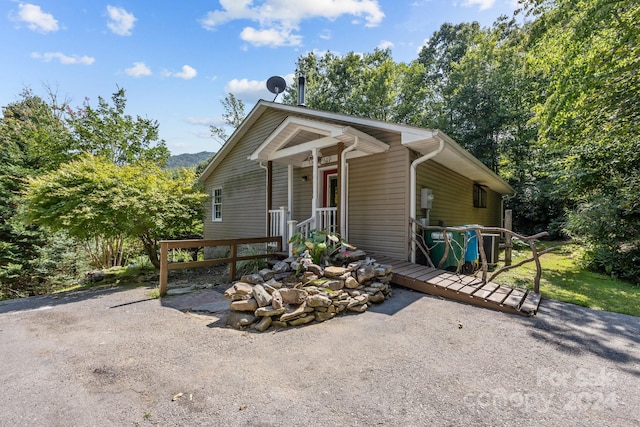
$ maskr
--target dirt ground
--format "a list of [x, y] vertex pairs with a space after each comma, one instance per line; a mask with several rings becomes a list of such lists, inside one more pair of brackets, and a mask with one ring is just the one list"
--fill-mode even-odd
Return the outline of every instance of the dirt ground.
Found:
[[397, 287], [392, 298], [362, 314], [344, 315], [323, 323], [260, 333], [225, 328], [226, 304], [217, 290], [207, 289], [184, 295], [152, 300], [150, 288], [138, 287], [83, 291], [0, 303], [0, 382], [3, 391], [0, 409], [0, 426], [274, 426], [279, 425], [302, 426], [473, 426], [633, 426], [640, 425], [640, 319], [544, 300], [536, 317], [526, 318], [434, 298]]

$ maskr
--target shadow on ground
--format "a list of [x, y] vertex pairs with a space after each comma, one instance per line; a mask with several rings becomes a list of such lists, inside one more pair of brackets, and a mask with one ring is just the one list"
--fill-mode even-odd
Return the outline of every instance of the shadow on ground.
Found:
[[[61, 305], [79, 302], [129, 290], [138, 286], [127, 286], [112, 284], [107, 285], [97, 286], [92, 288], [58, 293], [10, 300], [0, 302], [0, 314], [22, 311], [49, 308]], [[150, 291], [155, 287], [145, 285]], [[142, 301], [133, 301], [133, 303]]]
[[530, 336], [535, 339], [550, 343], [561, 352], [571, 355], [581, 355], [587, 353], [620, 364], [621, 368], [634, 375], [640, 377], [640, 358], [636, 357], [638, 345], [640, 347], [640, 318], [621, 314], [595, 310], [552, 300], [544, 300], [536, 318], [532, 318]]

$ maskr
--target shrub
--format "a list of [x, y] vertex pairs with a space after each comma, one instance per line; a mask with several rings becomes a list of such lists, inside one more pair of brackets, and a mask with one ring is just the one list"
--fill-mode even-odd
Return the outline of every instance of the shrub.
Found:
[[293, 254], [299, 256], [308, 256], [314, 264], [330, 264], [330, 258], [339, 253], [343, 248], [350, 249], [356, 249], [340, 238], [337, 234], [333, 233], [328, 234], [324, 231], [312, 230], [307, 238], [299, 232], [293, 235], [289, 241], [293, 246]]

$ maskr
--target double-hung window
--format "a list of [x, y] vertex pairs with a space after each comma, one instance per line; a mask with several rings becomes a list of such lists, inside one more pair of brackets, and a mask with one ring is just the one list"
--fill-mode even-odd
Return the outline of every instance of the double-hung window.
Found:
[[473, 206], [477, 208], [487, 208], [487, 193], [485, 189], [484, 189], [482, 185], [476, 183], [473, 187]]
[[214, 188], [212, 194], [212, 221], [218, 222], [222, 221], [222, 188], [220, 187], [218, 188]]

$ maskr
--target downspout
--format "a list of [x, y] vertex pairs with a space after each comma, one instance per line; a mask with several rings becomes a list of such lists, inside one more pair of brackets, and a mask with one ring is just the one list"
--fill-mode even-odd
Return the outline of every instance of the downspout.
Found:
[[312, 148], [313, 165], [312, 172], [313, 177], [312, 180], [313, 184], [312, 193], [312, 217], [314, 218], [313, 223], [313, 228], [316, 229], [318, 228], [318, 217], [317, 213], [318, 199], [318, 187], [319, 183], [318, 168], [318, 148]]
[[265, 202], [265, 210], [267, 214], [266, 225], [266, 232], [265, 236], [269, 236], [270, 232], [269, 226], [270, 228], [269, 219], [270, 214], [268, 211], [268, 200], [269, 196], [268, 191], [269, 184], [268, 183], [268, 167], [264, 165], [262, 161], [259, 162], [259, 167], [265, 170], [267, 176], [265, 182], [265, 195], [266, 193]]
[[[444, 141], [437, 133], [433, 136], [439, 140], [439, 145], [438, 149], [420, 157], [411, 163], [410, 172], [410, 214], [412, 230], [412, 235], [416, 235], [416, 226], [415, 222], [416, 218], [416, 195], [417, 187], [416, 170], [418, 165], [426, 161], [431, 159], [442, 152], [444, 148]], [[411, 241], [411, 262], [416, 263], [416, 241], [412, 236]]]
[[348, 229], [347, 225], [346, 216], [347, 211], [346, 206], [347, 201], [346, 194], [346, 161], [347, 153], [354, 151], [357, 147], [360, 141], [359, 137], [355, 135], [355, 142], [351, 145], [343, 150], [341, 158], [340, 195], [340, 202], [342, 205], [340, 211], [340, 222], [342, 229], [342, 238], [348, 241]]

